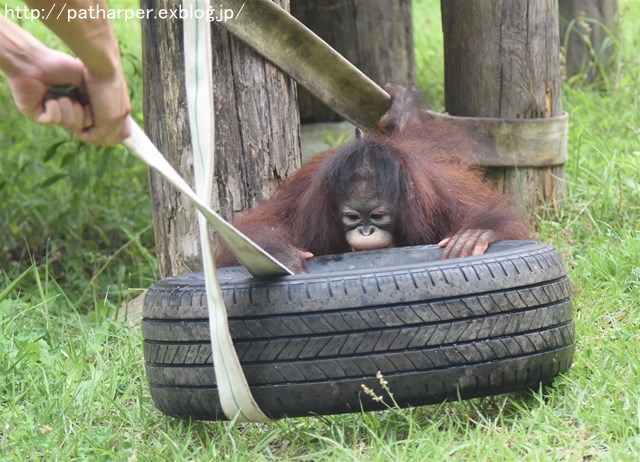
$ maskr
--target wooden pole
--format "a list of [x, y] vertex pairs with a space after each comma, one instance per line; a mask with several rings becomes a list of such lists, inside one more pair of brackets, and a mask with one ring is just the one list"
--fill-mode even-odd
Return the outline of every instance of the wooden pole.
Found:
[[359, 70], [296, 19], [270, 0], [219, 0], [222, 7], [235, 11], [242, 11], [232, 20], [220, 23], [232, 33], [257, 51], [301, 84], [315, 96], [353, 124], [362, 128], [375, 128], [379, 120], [387, 110], [390, 104], [390, 96]]
[[[445, 58], [445, 107], [449, 113], [456, 116], [487, 117], [506, 119], [523, 119], [556, 117], [562, 115], [561, 96], [561, 71], [558, 8], [558, 0], [442, 0], [442, 6]], [[523, 167], [515, 166], [488, 170], [488, 175], [495, 185], [513, 197], [532, 218], [543, 210], [556, 211], [564, 194], [564, 166]]]
[[582, 73], [586, 82], [593, 82], [600, 78], [607, 79], [613, 59], [614, 42], [617, 31], [617, 21], [618, 13], [617, 0], [559, 0], [560, 16], [560, 39], [565, 51], [567, 78]]
[[[216, 116], [216, 174], [212, 194], [215, 203], [209, 205], [227, 219], [272, 195], [279, 184], [300, 166], [299, 121], [297, 110], [295, 82], [214, 22], [212, 26], [215, 106]], [[193, 188], [193, 163], [187, 116], [182, 47], [182, 27], [180, 18], [150, 18], [143, 22], [143, 63], [145, 130], [154, 143]], [[197, 221], [194, 207], [158, 174], [150, 172], [150, 183], [159, 270], [163, 277], [202, 269]], [[164, 8], [168, 11], [177, 7], [174, 0], [142, 0], [141, 8]], [[277, 0], [286, 7], [288, 0]]]
[[[411, 0], [296, 0], [291, 3], [291, 14], [375, 82], [382, 87], [388, 83], [410, 86], [415, 83], [415, 72]], [[298, 87], [298, 97], [301, 122], [316, 122], [340, 120], [340, 116], [317, 99], [303, 87]]]

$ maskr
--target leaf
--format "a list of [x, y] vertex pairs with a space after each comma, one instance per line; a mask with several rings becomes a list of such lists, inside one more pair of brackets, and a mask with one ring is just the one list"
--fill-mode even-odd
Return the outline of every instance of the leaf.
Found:
[[60, 162], [60, 167], [63, 168], [69, 164], [69, 162], [77, 157], [77, 153], [75, 152], [67, 152], [69, 153], [65, 154]]
[[48, 148], [43, 159], [44, 163], [52, 159], [55, 155], [59, 147], [67, 142], [67, 140], [63, 140], [56, 143], [55, 143]]
[[21, 275], [20, 275], [13, 281], [4, 289], [0, 292], [0, 302], [2, 302], [18, 285], [22, 280], [33, 268], [33, 266], [24, 271]]
[[50, 186], [54, 184], [60, 180], [68, 176], [66, 173], [59, 173], [51, 176], [45, 180], [40, 184], [40, 187], [45, 188]]

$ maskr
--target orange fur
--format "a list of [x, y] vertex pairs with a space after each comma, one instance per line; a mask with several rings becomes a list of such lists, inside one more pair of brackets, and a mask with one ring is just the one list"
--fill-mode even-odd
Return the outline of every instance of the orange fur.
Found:
[[[415, 95], [399, 86], [391, 89], [393, 99], [391, 109], [381, 120], [379, 130], [362, 140], [356, 140], [317, 156], [293, 175], [272, 198], [236, 220], [234, 224], [261, 246], [285, 263], [301, 271], [304, 266], [296, 252], [303, 250], [318, 255], [341, 253], [350, 251], [336, 206], [335, 193], [343, 185], [335, 184], [335, 169], [348, 156], [369, 152], [382, 153], [395, 165], [399, 161], [401, 177], [398, 187], [402, 192], [397, 208], [394, 242], [398, 246], [435, 244], [463, 229], [487, 229], [495, 231], [497, 239], [526, 239], [529, 235], [520, 214], [510, 207], [503, 197], [486, 184], [482, 171], [470, 161], [471, 140], [449, 123], [425, 118]], [[235, 264], [235, 257], [223, 246], [217, 257], [219, 267]]]

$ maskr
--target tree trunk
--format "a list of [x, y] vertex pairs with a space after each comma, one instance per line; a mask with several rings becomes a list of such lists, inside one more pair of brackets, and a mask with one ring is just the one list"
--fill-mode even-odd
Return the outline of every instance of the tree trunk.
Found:
[[[292, 0], [291, 13], [380, 86], [388, 83], [413, 84], [415, 80], [415, 66], [413, 50], [413, 42], [411, 0]], [[300, 117], [303, 122], [315, 122], [340, 120], [339, 116], [319, 101], [303, 88], [299, 88], [299, 99]]]
[[559, 0], [560, 16], [560, 38], [565, 50], [567, 77], [571, 77], [583, 72], [586, 82], [594, 82], [600, 77], [606, 77], [612, 62], [614, 46], [610, 36], [617, 33], [617, 0]]
[[[445, 56], [445, 107], [450, 114], [459, 116], [519, 119], [554, 117], [562, 114], [561, 97], [561, 72], [557, 0], [484, 0], [470, 2], [466, 0], [442, 0], [442, 6]], [[555, 210], [564, 194], [564, 165], [548, 167], [514, 167], [489, 169], [488, 176], [498, 188], [514, 198], [531, 217], [548, 207]]]
[[[216, 181], [212, 186], [216, 203], [210, 205], [227, 218], [254, 205], [263, 198], [270, 196], [278, 185], [300, 165], [299, 120], [296, 105], [296, 89], [293, 81], [214, 22], [212, 26], [215, 108]], [[158, 148], [185, 179], [193, 186], [193, 166], [184, 83], [182, 24], [179, 19], [150, 19], [143, 21], [143, 61], [145, 129]], [[149, 176], [153, 204], [157, 254], [160, 274], [164, 277], [202, 269], [195, 209], [160, 176], [152, 171]], [[141, 0], [142, 8], [176, 8], [176, 3], [169, 0], [157, 1]], [[285, 7], [288, 0], [278, 0]]]

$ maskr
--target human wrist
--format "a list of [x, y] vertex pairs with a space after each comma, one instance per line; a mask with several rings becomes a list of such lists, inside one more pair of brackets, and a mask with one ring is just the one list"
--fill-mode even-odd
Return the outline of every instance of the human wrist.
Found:
[[48, 49], [30, 34], [4, 17], [0, 16], [0, 68], [10, 79], [18, 74], [37, 68], [37, 64], [44, 60]]
[[24, 0], [30, 7], [36, 10], [51, 9], [51, 18], [47, 17], [41, 18], [42, 22], [60, 38], [64, 41], [70, 49], [84, 64], [93, 76], [109, 79], [121, 71], [121, 67], [118, 42], [110, 21], [104, 17], [93, 17], [58, 20], [59, 15], [64, 13], [68, 10], [79, 10], [97, 6], [106, 11], [108, 7], [106, 0], [69, 0], [51, 6], [49, 1], [41, 0]]
[[80, 44], [78, 41], [70, 43], [70, 47], [83, 62], [86, 68], [93, 77], [104, 79], [111, 79], [122, 73], [121, 63], [118, 43], [109, 23], [100, 23], [92, 30], [79, 35], [83, 36], [84, 40]]

